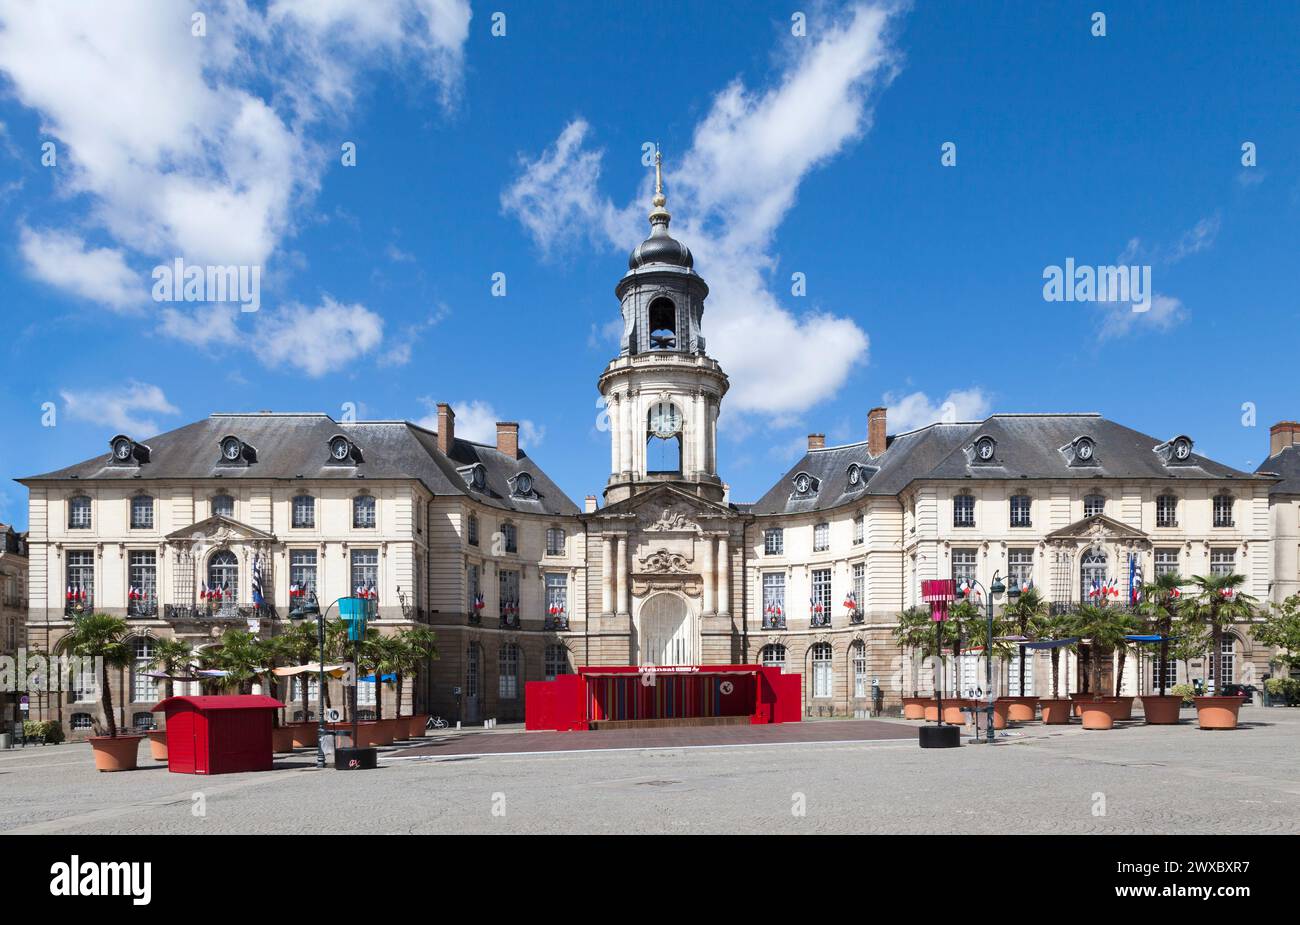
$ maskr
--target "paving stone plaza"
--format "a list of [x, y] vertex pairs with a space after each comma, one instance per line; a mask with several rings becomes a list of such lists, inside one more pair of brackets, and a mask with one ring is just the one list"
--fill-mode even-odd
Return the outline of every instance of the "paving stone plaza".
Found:
[[916, 723], [897, 720], [829, 720], [763, 727], [606, 731], [587, 733], [526, 733], [514, 727], [454, 732], [382, 750], [378, 770], [358, 773], [313, 770], [314, 753], [303, 750], [277, 758], [275, 770], [208, 778], [173, 775], [143, 755], [139, 772], [106, 775], [95, 772], [85, 744], [27, 748], [0, 754], [0, 831], [6, 834], [337, 833], [623, 833], [1294, 834], [1300, 831], [1300, 775], [1295, 762], [1300, 709], [1245, 707], [1237, 730], [1214, 732], [1197, 729], [1190, 709], [1176, 728], [1124, 723], [1106, 732], [1032, 724], [1008, 731], [994, 745], [923, 751], [916, 746]]

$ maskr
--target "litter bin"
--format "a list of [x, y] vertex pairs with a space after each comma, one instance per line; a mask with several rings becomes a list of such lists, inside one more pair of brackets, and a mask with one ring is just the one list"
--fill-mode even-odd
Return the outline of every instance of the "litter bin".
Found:
[[335, 750], [334, 761], [334, 767], [338, 770], [356, 770], [375, 769], [377, 765], [377, 749], [372, 747], [355, 748], [343, 747]]
[[328, 765], [333, 762], [336, 749], [336, 737], [334, 733], [326, 733], [320, 737], [320, 744], [325, 761]]
[[0, 750], [7, 750], [12, 748], [12, 736], [8, 733], [0, 733]]

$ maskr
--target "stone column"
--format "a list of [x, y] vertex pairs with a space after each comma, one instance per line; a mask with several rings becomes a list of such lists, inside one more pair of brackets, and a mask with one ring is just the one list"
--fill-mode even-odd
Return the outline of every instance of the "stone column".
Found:
[[703, 391], [696, 391], [693, 400], [693, 411], [692, 416], [694, 423], [692, 430], [693, 437], [692, 444], [693, 469], [696, 474], [703, 474], [706, 470], [706, 436], [707, 430], [706, 409]]
[[607, 397], [606, 408], [609, 422], [611, 453], [611, 473], [616, 474], [621, 471], [621, 448], [622, 440], [620, 426], [620, 409], [616, 394], [611, 391]]
[[706, 534], [701, 537], [702, 548], [701, 563], [701, 569], [703, 582], [703, 615], [710, 615], [717, 612], [716, 597], [716, 580], [714, 564], [714, 538]]
[[617, 575], [616, 579], [617, 595], [617, 612], [621, 614], [630, 614], [629, 601], [628, 561], [627, 540], [626, 535], [618, 535], [617, 540]]
[[718, 537], [718, 560], [717, 575], [718, 579], [717, 600], [718, 613], [730, 614], [730, 569], [728, 536], [724, 534]]
[[614, 600], [614, 545], [612, 539], [608, 536], [602, 536], [601, 540], [602, 552], [601, 601], [601, 612], [607, 614], [613, 612]]
[[618, 404], [619, 432], [621, 444], [620, 457], [620, 472], [629, 472], [634, 466], [633, 453], [632, 426], [634, 422], [633, 403], [630, 395], [624, 394], [620, 396]]

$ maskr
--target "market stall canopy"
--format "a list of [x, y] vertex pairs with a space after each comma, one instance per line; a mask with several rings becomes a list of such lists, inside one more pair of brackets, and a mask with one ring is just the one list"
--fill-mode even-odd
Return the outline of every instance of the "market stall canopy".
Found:
[[[288, 667], [278, 667], [273, 669], [273, 674], [279, 677], [288, 677], [306, 673], [317, 674], [322, 670], [319, 663], [308, 663], [303, 665]], [[350, 663], [324, 665], [324, 673], [334, 678], [339, 678], [347, 674], [351, 667]]]

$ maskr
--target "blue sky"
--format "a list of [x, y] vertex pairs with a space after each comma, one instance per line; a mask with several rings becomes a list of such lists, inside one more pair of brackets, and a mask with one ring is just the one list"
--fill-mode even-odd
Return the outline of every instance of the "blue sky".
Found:
[[[811, 430], [839, 443], [865, 438], [867, 409], [889, 404], [892, 431], [956, 412], [1093, 410], [1160, 437], [1191, 433], [1200, 452], [1251, 469], [1266, 455], [1268, 424], [1300, 415], [1295, 362], [1300, 232], [1299, 11], [1284, 4], [1113, 4], [1102, 37], [1092, 35], [1094, 3], [856, 5], [735, 2], [467, 4], [460, 0], [205, 2], [205, 35], [193, 36], [192, 3], [77, 6], [0, 0], [0, 281], [8, 334], [0, 411], [9, 451], [0, 465], [0, 520], [26, 525], [24, 489], [8, 480], [107, 452], [107, 439], [122, 429], [141, 439], [220, 410], [358, 410], [360, 417], [427, 419], [436, 400], [460, 406], [460, 434], [486, 433], [496, 418], [522, 421], [524, 446], [575, 500], [602, 489], [608, 470], [607, 435], [599, 431], [595, 379], [614, 351], [618, 306], [612, 291], [646, 225], [650, 181], [641, 146], [662, 145], [674, 234], [691, 246], [713, 291], [703, 319], [710, 347], [734, 379], [723, 413], [719, 466], [736, 500], [755, 500], [793, 461]], [[153, 301], [150, 271], [181, 256], [193, 263], [243, 263], [262, 267], [261, 308]], [[1082, 265], [1150, 265], [1156, 300], [1145, 314], [1121, 304], [1045, 302], [1042, 271], [1069, 258]], [[355, 142], [356, 166], [340, 164], [340, 145]], [[792, 11], [806, 12], [806, 35], [792, 35]], [[956, 143], [956, 167], [940, 164], [943, 143]], [[1254, 143], [1258, 165], [1242, 166], [1242, 143]], [[794, 272], [806, 274], [807, 295], [791, 295]], [[505, 273], [506, 296], [492, 296], [494, 273]], [[505, 36], [493, 36], [493, 12], [505, 13]], [[1242, 425], [1245, 402], [1254, 403], [1257, 427]], [[54, 142], [55, 166], [41, 164], [44, 143]], [[42, 426], [45, 402], [55, 407], [57, 426]]]

